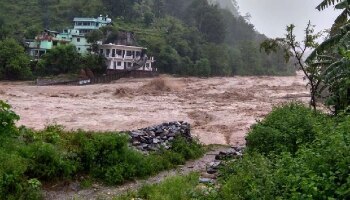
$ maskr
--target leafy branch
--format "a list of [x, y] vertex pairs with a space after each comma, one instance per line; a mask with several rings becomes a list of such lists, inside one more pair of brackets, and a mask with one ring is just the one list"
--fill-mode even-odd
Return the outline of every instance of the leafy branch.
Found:
[[314, 33], [314, 26], [309, 22], [304, 32], [305, 34], [304, 40], [301, 42], [297, 41], [294, 31], [296, 26], [292, 24], [286, 27], [287, 34], [286, 34], [285, 38], [268, 39], [261, 44], [261, 50], [263, 49], [267, 53], [276, 52], [280, 47], [284, 50], [285, 58], [287, 63], [291, 57], [294, 57], [294, 60], [296, 60], [296, 64], [303, 72], [305, 76], [308, 81], [308, 85], [310, 86], [310, 92], [311, 96], [310, 103], [310, 107], [311, 105], [315, 111], [317, 106], [316, 100], [317, 100], [318, 89], [321, 81], [320, 76], [320, 72], [315, 65], [309, 65], [303, 61], [306, 53], [306, 52], [317, 47], [318, 45], [316, 41], [322, 34], [320, 33]]

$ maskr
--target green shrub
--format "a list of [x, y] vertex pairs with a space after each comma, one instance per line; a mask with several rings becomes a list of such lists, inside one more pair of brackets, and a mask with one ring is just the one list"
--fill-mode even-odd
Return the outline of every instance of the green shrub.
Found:
[[[11, 109], [11, 106], [4, 102], [5, 101], [0, 100], [0, 138], [2, 138], [5, 136], [9, 136], [12, 135], [17, 132], [17, 128], [15, 127], [15, 123], [18, 119], [19, 121], [19, 116], [14, 113]], [[0, 140], [1, 143], [1, 139]]]
[[198, 183], [199, 174], [191, 174], [187, 176], [177, 176], [169, 178], [159, 184], [149, 185], [144, 185], [139, 191], [135, 193], [131, 193], [115, 198], [115, 200], [131, 199], [136, 198], [146, 199], [159, 200], [186, 200], [191, 199], [193, 195], [194, 189]]
[[[221, 188], [220, 193], [223, 199], [275, 199], [274, 188], [276, 187], [276, 183], [273, 180], [273, 175], [271, 172], [271, 162], [266, 158], [258, 154], [253, 154], [245, 157], [244, 159], [234, 162], [222, 169], [221, 174], [225, 183]], [[250, 157], [247, 160], [246, 157]]]
[[196, 140], [192, 141], [190, 141], [187, 139], [183, 137], [178, 137], [173, 141], [172, 146], [172, 151], [181, 154], [184, 158], [185, 160], [194, 159], [200, 157], [204, 152], [202, 145], [197, 141]]
[[[299, 124], [298, 134], [305, 133], [312, 130], [313, 136], [313, 140], [309, 141], [303, 141], [302, 134], [297, 136], [302, 138], [295, 151], [291, 151], [289, 144], [282, 140], [272, 140], [273, 147], [278, 148], [279, 154], [275, 154], [276, 151], [270, 145], [266, 144], [271, 150], [265, 151], [255, 143], [252, 149], [247, 152], [242, 159], [229, 164], [221, 170], [222, 177], [220, 182], [224, 184], [220, 191], [221, 199], [350, 199], [350, 142], [350, 136], [349, 132], [350, 128], [350, 118], [337, 119], [335, 120], [329, 116], [318, 114], [311, 114], [307, 112], [302, 112], [304, 108], [297, 108], [298, 112], [294, 110], [290, 111], [290, 105], [273, 111], [263, 123], [263, 124], [269, 128], [256, 126], [254, 132], [258, 135], [263, 133], [268, 135], [267, 131], [263, 132], [259, 130], [270, 128], [280, 134], [284, 134], [289, 132], [288, 128], [281, 125], [289, 124], [296, 129], [295, 124]], [[285, 113], [284, 118], [288, 122], [283, 122], [278, 117]], [[307, 118], [308, 121], [303, 123], [296, 118], [300, 115], [301, 120]], [[281, 136], [271, 134], [273, 138]], [[283, 112], [282, 108], [288, 111], [288, 112]], [[251, 143], [248, 143], [248, 150], [250, 147]], [[284, 139], [288, 140], [289, 134]]]
[[0, 150], [0, 199], [14, 199], [12, 200], [23, 199], [34, 200], [41, 199], [41, 185], [40, 181], [31, 179], [30, 181], [26, 179], [25, 173], [28, 167], [28, 163], [27, 160], [18, 155], [8, 153], [1, 149]]
[[196, 158], [204, 154], [202, 146], [195, 141], [191, 143], [183, 138], [179, 138], [174, 141], [172, 150], [164, 150], [159, 153], [156, 152], [146, 156], [128, 146], [128, 138], [126, 135], [114, 133], [96, 134], [88, 134], [81, 132], [76, 134], [73, 140], [73, 143], [78, 146], [78, 156], [81, 160], [82, 168], [85, 172], [90, 173], [94, 177], [102, 180], [109, 184], [119, 184], [127, 180], [131, 180], [137, 177], [146, 177], [162, 170], [168, 169], [180, 164], [184, 164], [185, 160]]
[[251, 130], [246, 138], [248, 151], [255, 151], [266, 155], [272, 152], [278, 153], [285, 152], [296, 153], [300, 146], [309, 144], [313, 142], [317, 136], [317, 132], [324, 123], [327, 123], [320, 114], [316, 113], [302, 105], [297, 103], [291, 103], [274, 109], [265, 119], [255, 125], [253, 125]]
[[203, 147], [196, 141], [190, 141], [183, 138], [179, 138], [174, 141], [172, 150], [164, 150], [146, 155], [129, 146], [129, 138], [126, 134], [122, 134], [113, 132], [105, 133], [85, 132], [81, 130], [66, 132], [62, 126], [55, 125], [46, 127], [45, 130], [37, 131], [23, 127], [17, 128], [14, 122], [20, 118], [9, 107], [6, 103], [0, 102], [0, 119], [2, 123], [0, 127], [0, 133], [5, 137], [0, 137], [0, 199], [40, 199], [41, 195], [40, 191], [41, 181], [59, 181], [63, 179], [70, 179], [79, 174], [100, 180], [110, 185], [120, 184], [126, 181], [141, 177], [146, 177], [154, 174], [162, 170], [169, 169], [183, 163], [187, 160], [197, 158], [203, 154]]
[[68, 157], [68, 153], [51, 144], [43, 142], [36, 142], [21, 148], [21, 154], [23, 157], [28, 159], [29, 165], [26, 173], [29, 177], [38, 178], [42, 180], [46, 180], [68, 178], [77, 172], [78, 164]]
[[135, 176], [135, 171], [133, 166], [127, 162], [130, 157], [135, 155], [128, 147], [128, 138], [124, 135], [119, 134], [115, 133], [97, 134], [85, 134], [81, 132], [76, 135], [75, 141], [79, 147], [77, 154], [81, 161], [82, 166], [84, 171], [91, 172], [92, 176], [104, 180], [110, 184], [120, 184], [125, 180], [125, 176], [128, 175], [132, 178]]
[[8, 197], [13, 198], [19, 195], [23, 192], [23, 187], [22, 183], [24, 178], [23, 175], [27, 167], [25, 160], [19, 156], [12, 154], [5, 153], [4, 151], [0, 151], [0, 199], [5, 199]]

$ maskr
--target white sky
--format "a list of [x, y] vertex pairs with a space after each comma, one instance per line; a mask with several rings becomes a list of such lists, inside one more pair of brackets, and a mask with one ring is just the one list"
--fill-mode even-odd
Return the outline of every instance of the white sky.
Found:
[[249, 12], [251, 16], [250, 22], [255, 26], [256, 30], [272, 38], [279, 37], [283, 37], [286, 32], [285, 30], [286, 26], [292, 23], [296, 25], [296, 35], [300, 41], [303, 37], [303, 31], [310, 19], [312, 24], [316, 25], [315, 30], [320, 31], [324, 29], [330, 28], [336, 17], [339, 13], [339, 11], [335, 11], [333, 7], [331, 7], [321, 12], [314, 8], [323, 0], [237, 0], [239, 6], [239, 10], [242, 16]]

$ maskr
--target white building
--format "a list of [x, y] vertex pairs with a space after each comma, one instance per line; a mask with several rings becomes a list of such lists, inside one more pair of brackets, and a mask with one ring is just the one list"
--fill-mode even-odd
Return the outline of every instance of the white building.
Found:
[[99, 50], [100, 54], [105, 56], [107, 60], [107, 69], [109, 72], [114, 71], [126, 70], [149, 71], [149, 72], [156, 71], [156, 68], [153, 66], [154, 62], [154, 57], [148, 58], [145, 52], [146, 48], [134, 46], [119, 45], [113, 44], [104, 44], [99, 46]]

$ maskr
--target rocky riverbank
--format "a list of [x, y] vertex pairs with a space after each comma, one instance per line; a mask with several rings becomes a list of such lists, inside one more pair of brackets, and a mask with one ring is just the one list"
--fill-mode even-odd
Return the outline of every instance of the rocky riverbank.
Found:
[[181, 136], [189, 140], [192, 140], [191, 131], [191, 126], [189, 123], [181, 121], [174, 121], [176, 122], [171, 122], [140, 129], [126, 132], [131, 136], [131, 144], [139, 150], [145, 152], [153, 151], [157, 151], [162, 148], [167, 149], [171, 149], [171, 142], [177, 137]]

